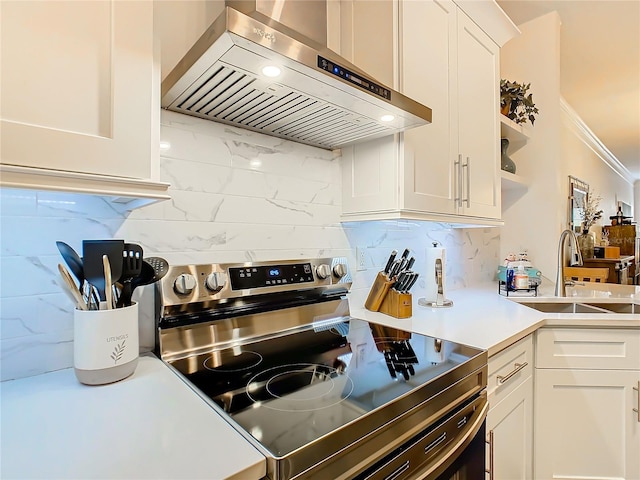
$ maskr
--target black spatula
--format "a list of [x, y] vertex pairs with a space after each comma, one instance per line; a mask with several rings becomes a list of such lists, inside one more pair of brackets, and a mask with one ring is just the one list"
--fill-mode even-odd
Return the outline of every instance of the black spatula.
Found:
[[86, 281], [95, 286], [102, 301], [106, 300], [105, 291], [105, 287], [104, 266], [102, 256], [107, 255], [110, 265], [112, 282], [119, 281], [122, 275], [123, 261], [124, 240], [83, 240], [83, 259], [84, 273]]
[[133, 291], [132, 280], [141, 274], [143, 263], [143, 250], [141, 246], [136, 244], [126, 243], [124, 245], [123, 258], [123, 267], [120, 282], [122, 285], [122, 289], [117, 303], [117, 307], [120, 308], [131, 305], [131, 298]]

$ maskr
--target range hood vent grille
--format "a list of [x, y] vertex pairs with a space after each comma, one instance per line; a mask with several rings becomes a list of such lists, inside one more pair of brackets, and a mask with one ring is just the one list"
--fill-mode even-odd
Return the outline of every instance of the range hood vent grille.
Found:
[[382, 133], [392, 134], [395, 130], [385, 128], [363, 116], [358, 116], [330, 104], [277, 84], [261, 86], [262, 81], [253, 76], [226, 65], [215, 65], [212, 74], [180, 102], [173, 110], [191, 115], [241, 127], [324, 148], [331, 148], [335, 145], [347, 144], [355, 139]]
[[[220, 122], [326, 149], [334, 149], [388, 135], [430, 123], [432, 113], [429, 108], [374, 80], [364, 72], [330, 50], [269, 19], [254, 18], [227, 6], [224, 11], [195, 44], [162, 83], [162, 108]], [[271, 79], [262, 75], [263, 66], [277, 65], [281, 70], [281, 77]]]

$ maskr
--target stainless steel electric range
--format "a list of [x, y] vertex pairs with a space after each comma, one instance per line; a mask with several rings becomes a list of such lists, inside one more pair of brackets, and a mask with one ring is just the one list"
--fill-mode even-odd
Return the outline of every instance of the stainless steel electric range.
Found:
[[159, 283], [157, 353], [197, 393], [266, 456], [269, 479], [434, 478], [484, 478], [484, 424], [486, 413], [487, 354], [483, 350], [351, 318], [346, 296], [352, 283], [345, 258], [329, 258], [252, 263], [173, 266]]

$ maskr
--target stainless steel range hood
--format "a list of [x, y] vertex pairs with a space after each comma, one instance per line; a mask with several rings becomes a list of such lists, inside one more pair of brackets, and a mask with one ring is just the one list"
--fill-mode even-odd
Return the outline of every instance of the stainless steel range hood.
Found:
[[[223, 12], [194, 45], [162, 83], [162, 108], [228, 124], [327, 149], [334, 149], [402, 131], [431, 122], [431, 109], [385, 86], [326, 47], [326, 1], [292, 0], [227, 1]], [[277, 66], [281, 72], [277, 78], [266, 77], [261, 71], [268, 66]], [[324, 38], [308, 38], [316, 34], [324, 29]]]

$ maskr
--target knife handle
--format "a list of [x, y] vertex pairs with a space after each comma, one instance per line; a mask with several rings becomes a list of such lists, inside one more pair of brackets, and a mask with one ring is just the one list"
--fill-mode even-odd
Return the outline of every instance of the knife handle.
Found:
[[385, 266], [384, 271], [385, 274], [389, 274], [391, 266], [393, 263], [397, 254], [397, 251], [395, 250], [394, 249], [391, 253], [389, 258]]

